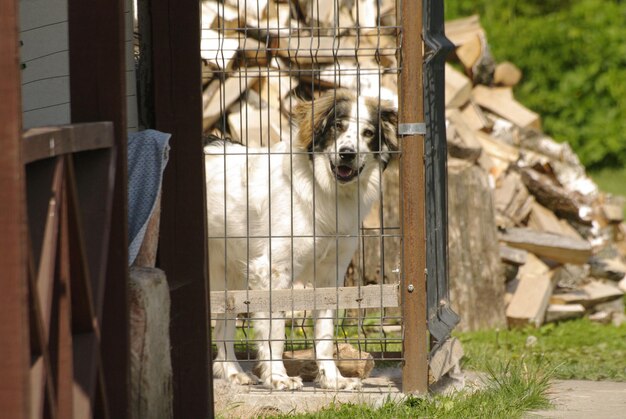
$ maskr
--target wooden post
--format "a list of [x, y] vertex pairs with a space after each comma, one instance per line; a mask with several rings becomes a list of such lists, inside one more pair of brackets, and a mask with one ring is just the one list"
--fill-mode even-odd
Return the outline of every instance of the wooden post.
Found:
[[127, 161], [126, 156], [127, 134], [125, 54], [125, 35], [124, 0], [96, 0], [88, 2], [77, 0], [68, 0], [70, 60], [70, 74], [71, 118], [73, 122], [113, 121], [116, 156], [116, 175], [107, 263], [107, 272], [102, 313], [97, 313], [100, 320], [102, 357], [105, 379], [105, 388], [110, 417], [123, 419], [129, 417], [130, 381], [129, 356], [130, 352], [129, 335], [128, 254], [127, 221]]
[[[402, 385], [404, 393], [418, 393], [425, 394], [428, 390], [428, 360], [426, 293], [425, 181], [424, 168], [424, 135], [410, 133], [402, 136], [400, 166], [403, 245], [402, 281], [403, 335], [403, 354], [404, 360]], [[399, 125], [424, 123], [423, 94], [423, 82], [422, 0], [402, 1], [401, 19], [402, 25], [401, 52], [401, 68], [399, 84]]]
[[19, 419], [29, 418], [29, 362], [30, 358], [28, 308], [25, 191], [25, 182], [21, 151], [21, 99], [17, 0], [0, 1], [0, 86], [0, 145], [2, 149], [0, 156], [0, 237], [0, 284], [2, 290], [0, 294], [0, 410], [3, 416]]
[[161, 211], [161, 229], [158, 258], [160, 267], [166, 274], [171, 290], [171, 333], [174, 401], [174, 416], [181, 419], [213, 416], [212, 381], [209, 352], [210, 348], [209, 319], [207, 284], [207, 242], [204, 160], [202, 146], [202, 109], [200, 35], [200, 5], [198, 1], [153, 0], [151, 4], [151, 29], [155, 128], [172, 134], [170, 155], [163, 181]]

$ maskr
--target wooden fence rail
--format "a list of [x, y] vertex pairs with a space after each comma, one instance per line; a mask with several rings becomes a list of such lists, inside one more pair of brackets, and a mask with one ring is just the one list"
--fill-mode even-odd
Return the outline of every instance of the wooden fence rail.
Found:
[[[7, 417], [56, 418], [74, 418], [109, 417], [104, 387], [105, 378], [101, 359], [100, 332], [115, 174], [115, 159], [112, 122], [99, 122], [28, 130], [22, 136], [22, 159], [25, 176], [25, 204], [26, 233], [21, 242], [27, 243], [25, 266], [28, 308], [29, 344], [23, 352], [30, 360], [26, 386], [27, 399], [20, 412]], [[5, 324], [12, 320], [8, 317], [1, 317], [0, 323]], [[3, 386], [10, 385], [2, 376]]]

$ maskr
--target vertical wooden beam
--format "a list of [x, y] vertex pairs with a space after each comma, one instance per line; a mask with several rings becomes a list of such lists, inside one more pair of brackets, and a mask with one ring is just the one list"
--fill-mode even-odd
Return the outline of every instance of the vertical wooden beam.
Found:
[[27, 274], [27, 250], [24, 171], [21, 154], [21, 97], [17, 0], [0, 1], [0, 87], [0, 174], [0, 274], [0, 380], [0, 410], [3, 416], [20, 419], [29, 417], [29, 338]]
[[202, 116], [200, 38], [200, 10], [198, 1], [153, 0], [151, 4], [151, 26], [154, 90], [154, 110], [156, 129], [172, 134], [170, 156], [163, 183], [159, 265], [166, 273], [171, 291], [171, 322], [172, 362], [174, 378], [174, 413], [177, 418], [198, 418], [212, 416], [213, 403], [209, 354], [210, 342], [206, 260], [207, 256], [205, 208], [204, 161], [202, 149]]
[[[413, 133], [402, 136], [401, 145], [402, 152], [400, 161], [403, 250], [403, 287], [402, 294], [404, 335], [403, 344], [403, 354], [405, 361], [403, 368], [403, 392], [425, 394], [428, 390], [428, 360], [426, 293], [425, 177], [424, 166], [424, 136]], [[423, 82], [422, 0], [402, 1], [401, 20], [402, 24], [401, 63], [399, 94], [399, 125], [424, 123], [423, 92]]]
[[111, 417], [123, 419], [129, 416], [129, 385], [130, 381], [129, 364], [130, 346], [129, 341], [127, 204], [127, 162], [126, 155], [127, 133], [125, 61], [125, 37], [124, 0], [94, 0], [87, 2], [79, 0], [68, 0], [70, 59], [71, 118], [73, 122], [113, 121], [117, 155], [115, 186], [111, 224], [104, 303], [98, 314], [101, 326], [101, 342], [106, 395]]

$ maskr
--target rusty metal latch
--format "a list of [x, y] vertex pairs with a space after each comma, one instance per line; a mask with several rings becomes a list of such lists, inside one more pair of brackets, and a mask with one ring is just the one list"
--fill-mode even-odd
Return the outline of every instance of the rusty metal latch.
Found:
[[398, 126], [398, 135], [426, 135], [426, 124], [422, 122], [423, 123], [400, 123]]

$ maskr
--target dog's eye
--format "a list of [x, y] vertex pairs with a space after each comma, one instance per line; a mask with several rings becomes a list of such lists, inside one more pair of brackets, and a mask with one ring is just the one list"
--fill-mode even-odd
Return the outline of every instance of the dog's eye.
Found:
[[373, 131], [369, 129], [365, 129], [364, 131], [363, 129], [362, 135], [367, 138], [372, 138], [374, 137], [374, 133]]
[[343, 130], [342, 131], [347, 129], [347, 122], [343, 120], [337, 120], [336, 119], [335, 124], [336, 129], [341, 130]]

